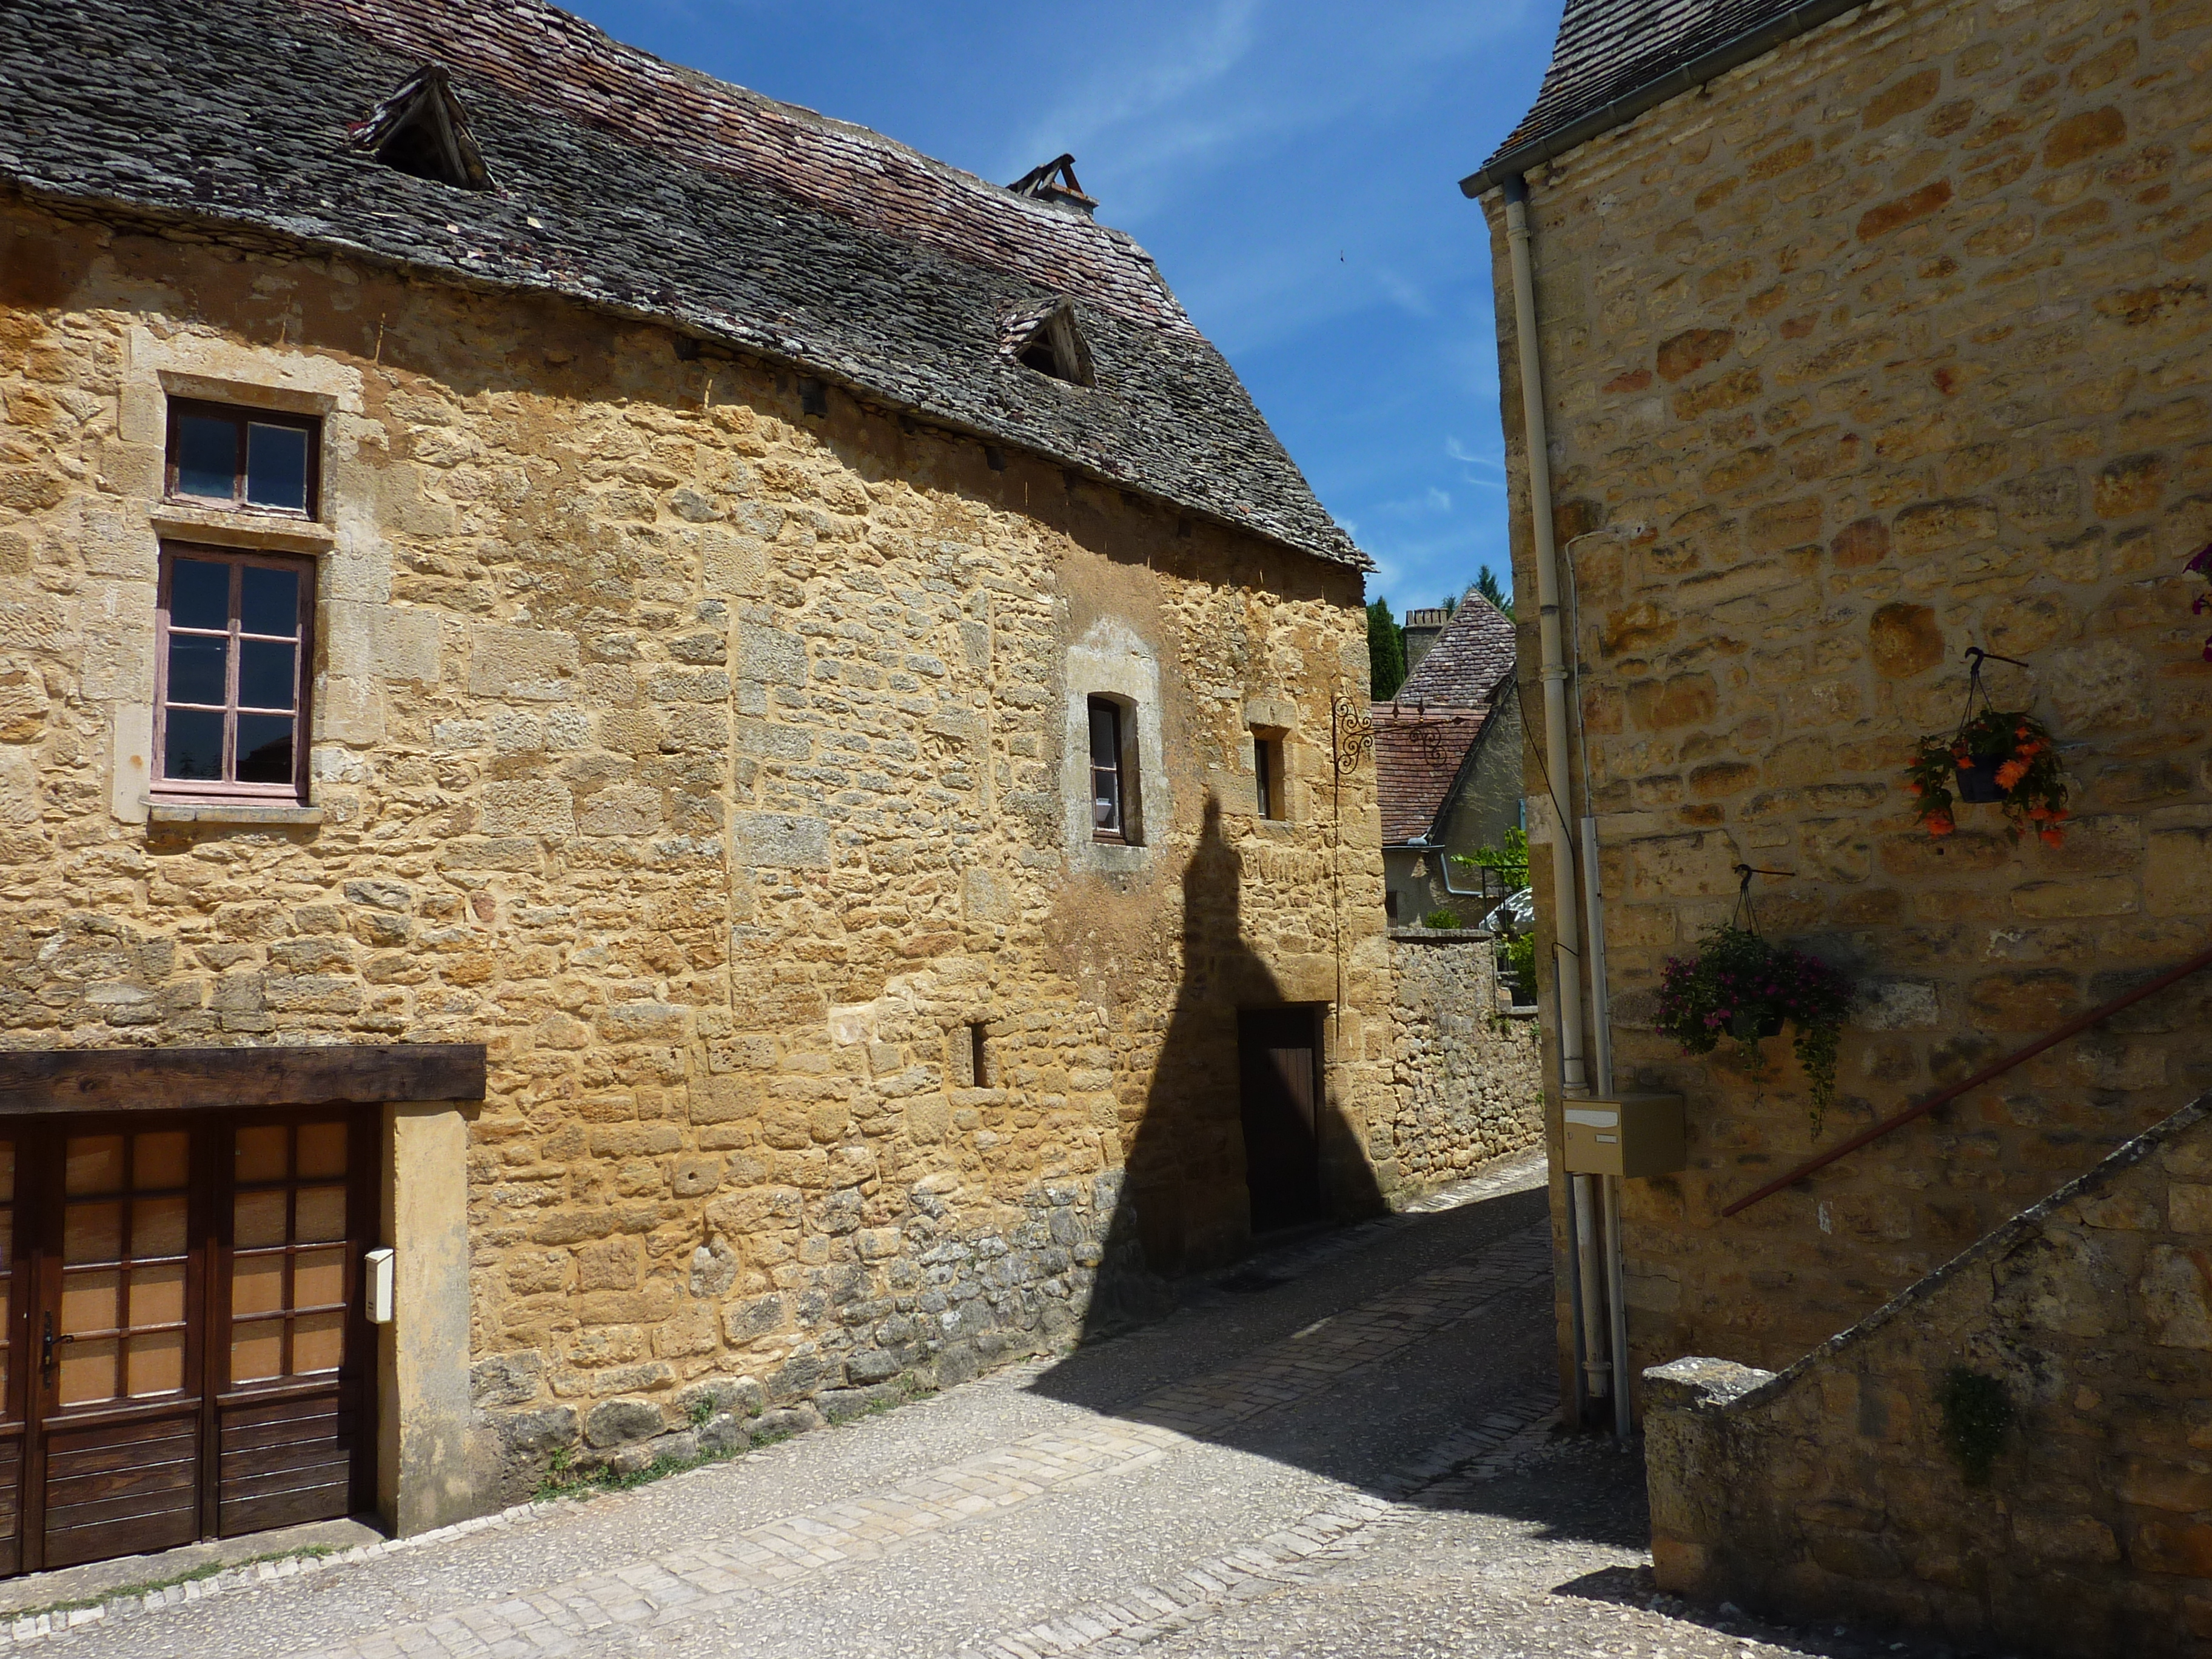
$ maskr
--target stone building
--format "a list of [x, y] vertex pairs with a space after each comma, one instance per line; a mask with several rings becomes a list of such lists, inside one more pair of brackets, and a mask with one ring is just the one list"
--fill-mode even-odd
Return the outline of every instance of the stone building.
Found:
[[[514, 1499], [559, 1455], [636, 1465], [946, 1382], [1149, 1302], [1157, 1276], [1234, 1257], [1258, 1226], [1371, 1210], [1409, 1179], [1392, 1143], [1389, 985], [1371, 764], [1337, 733], [1367, 702], [1362, 555], [1323, 511], [1230, 371], [1129, 238], [1097, 222], [1066, 157], [1002, 189], [861, 131], [656, 61], [532, 0], [105, 0], [11, 9], [1, 76], [0, 166], [0, 1076], [14, 1275], [0, 1421], [1, 1568], [28, 1569], [375, 1504], [410, 1530]], [[128, 1446], [135, 1473], [94, 1502], [78, 1478]]]
[[1472, 926], [1503, 894], [1497, 879], [1461, 861], [1484, 847], [1502, 846], [1506, 831], [1521, 827], [1524, 731], [1515, 678], [1515, 637], [1511, 622], [1486, 601], [1471, 594], [1448, 619], [1443, 611], [1407, 613], [1439, 618], [1435, 637], [1424, 642], [1419, 659], [1394, 699], [1372, 705], [1388, 912], [1395, 924], [1415, 925], [1427, 915], [1445, 909]]
[[[1857, 7], [1752, 0], [1703, 8], [1571, 0], [1538, 101], [1466, 191], [1481, 202], [1495, 248], [1518, 594], [1528, 596], [1521, 660], [1538, 757], [1528, 775], [1545, 933], [1548, 1059], [1590, 1087], [1677, 1089], [1688, 1101], [1687, 1168], [1622, 1184], [1627, 1376], [1688, 1353], [1778, 1369], [1846, 1328], [2212, 1085], [2212, 975], [2200, 974], [1734, 1217], [1723, 1209], [1794, 1166], [2203, 950], [2212, 930], [2212, 684], [2182, 567], [2212, 535], [2212, 329], [2203, 180], [2212, 142], [2212, 12], [2201, 4], [1893, 0]], [[1722, 1048], [1693, 1060], [1652, 1029], [1662, 965], [1730, 915], [1748, 865], [1760, 927], [1848, 970], [1860, 992], [1842, 1047], [1837, 1103], [1817, 1129], [1788, 1042], [1768, 1040], [1760, 1072]], [[1960, 721], [1970, 646], [2021, 660], [1988, 670], [1998, 707], [2031, 709], [2052, 727], [2074, 793], [2062, 846], [2008, 839], [1996, 806], [1962, 806], [1955, 834], [1930, 836], [1903, 785], [1917, 741]], [[1563, 988], [1590, 1014], [1595, 1041], [1567, 1054], [1550, 965], [1554, 939], [1580, 952]], [[1582, 833], [1588, 816], [1601, 878], [1602, 973], [1591, 984]], [[1557, 728], [1536, 714], [1553, 624], [1565, 705]], [[1572, 1349], [1562, 1266], [1562, 1367]]]

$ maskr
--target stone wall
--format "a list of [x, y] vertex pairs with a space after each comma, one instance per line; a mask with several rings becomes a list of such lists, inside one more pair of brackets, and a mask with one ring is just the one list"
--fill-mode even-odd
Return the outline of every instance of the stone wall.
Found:
[[[2212, 1655], [2212, 1118], [2210, 1097], [2172, 1116], [1778, 1376], [1715, 1359], [1686, 1359], [1646, 1374], [1644, 1401], [1656, 1570], [1663, 1589], [1794, 1620], [1869, 1619], [2051, 1659]], [[1980, 1485], [1945, 1434], [1944, 1390], [1960, 1370], [1997, 1385], [2012, 1413]]]
[[1391, 1012], [1395, 1041], [1394, 1109], [1387, 1140], [1370, 1144], [1379, 1166], [1395, 1175], [1395, 1188], [1413, 1195], [1450, 1183], [1489, 1161], [1538, 1144], [1543, 1136], [1540, 1060], [1533, 1009], [1516, 1012], [1501, 990], [1492, 936], [1484, 932], [1395, 929], [1389, 938], [1396, 998]]
[[[1682, 1090], [1690, 1101], [1690, 1165], [1680, 1176], [1626, 1184], [1627, 1290], [1638, 1365], [1692, 1352], [1773, 1366], [1806, 1351], [2212, 1083], [2212, 988], [2192, 986], [2051, 1052], [1946, 1112], [1729, 1221], [1719, 1208], [1817, 1149], [1966, 1073], [2202, 947], [2212, 923], [2212, 678], [2181, 564], [2212, 535], [2212, 332], [2202, 184], [2212, 144], [2212, 9], [2199, 3], [1898, 1], [1856, 9], [1555, 161], [1530, 179], [1541, 351], [1607, 913], [1618, 1083]], [[1739, 862], [1786, 872], [1755, 887], [1760, 927], [1849, 969], [1866, 992], [1844, 1044], [1838, 1101], [1817, 1134], [1787, 1042], [1770, 1041], [1762, 1076], [1718, 1054], [1692, 1061], [1650, 1029], [1662, 964], [1730, 915]], [[2056, 731], [2076, 794], [2063, 848], [2008, 841], [1995, 807], [1963, 807], [1957, 833], [1937, 842], [1917, 826], [1902, 779], [1917, 738], [1956, 726], [1969, 644], [2026, 660], [1989, 672], [1999, 706], [2033, 707]], [[1499, 307], [1519, 592], [1532, 592], [1519, 382], [1510, 304]], [[1501, 204], [1492, 196], [1498, 293], [1510, 295]]]
[[[14, 1047], [465, 1040], [489, 1045], [489, 1095], [469, 1129], [470, 1319], [490, 1502], [580, 1430], [595, 1456], [688, 1427], [702, 1387], [770, 1411], [905, 1376], [940, 1382], [1147, 1298], [1147, 1275], [1228, 1260], [1249, 1237], [1235, 1086], [1237, 1007], [1327, 1002], [1327, 1172], [1342, 1212], [1382, 1202], [1363, 1146], [1383, 1118], [1393, 1035], [1372, 773], [1332, 771], [1331, 696], [1366, 702], [1361, 575], [646, 326], [564, 304], [418, 284], [372, 266], [61, 221], [18, 202], [0, 210], [0, 1042]], [[157, 547], [161, 538], [292, 549], [316, 559], [318, 629], [310, 809], [228, 823], [146, 804]], [[293, 526], [161, 502], [164, 402], [175, 394], [295, 409], [324, 421], [322, 520]], [[1095, 844], [1080, 812], [1083, 699], [1095, 690], [1134, 698], [1145, 845]], [[1250, 816], [1252, 726], [1285, 730], [1289, 820]]]

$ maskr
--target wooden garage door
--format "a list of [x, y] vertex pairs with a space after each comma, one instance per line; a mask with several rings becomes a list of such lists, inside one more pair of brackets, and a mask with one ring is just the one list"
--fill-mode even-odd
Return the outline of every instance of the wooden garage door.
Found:
[[370, 1226], [368, 1125], [329, 1111], [46, 1120], [0, 1143], [7, 1310], [0, 1446], [0, 1571], [55, 1567], [352, 1512], [367, 1497], [362, 1377], [369, 1345], [356, 1291]]

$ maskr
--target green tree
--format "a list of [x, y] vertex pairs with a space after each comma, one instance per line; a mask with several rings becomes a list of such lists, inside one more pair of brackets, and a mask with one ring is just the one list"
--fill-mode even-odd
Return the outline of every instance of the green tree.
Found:
[[1480, 568], [1474, 589], [1509, 619], [1513, 619], [1514, 612], [1511, 599], [1504, 591], [1498, 577], [1490, 567], [1486, 564]]
[[1392, 615], [1386, 599], [1379, 598], [1367, 606], [1368, 633], [1370, 662], [1371, 696], [1377, 700], [1387, 700], [1394, 696], [1407, 676], [1402, 631]]

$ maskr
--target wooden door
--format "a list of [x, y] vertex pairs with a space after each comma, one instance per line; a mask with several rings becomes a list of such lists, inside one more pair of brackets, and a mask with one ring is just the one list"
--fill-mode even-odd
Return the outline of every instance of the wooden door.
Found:
[[7, 1518], [0, 1572], [51, 1568], [349, 1513], [368, 1500], [362, 1390], [368, 1344], [356, 1288], [372, 1222], [368, 1125], [330, 1112], [55, 1120], [19, 1133], [4, 1156], [13, 1271], [0, 1279], [9, 1293], [0, 1426], [0, 1503]]
[[1258, 1233], [1318, 1219], [1325, 1214], [1321, 1188], [1319, 1148], [1319, 1057], [1316, 1011], [1304, 1006], [1241, 1012], [1239, 1018], [1240, 1102], [1253, 1231]]
[[216, 1278], [224, 1289], [210, 1388], [215, 1397], [210, 1534], [226, 1536], [345, 1515], [368, 1504], [364, 1382], [369, 1334], [356, 1288], [372, 1224], [364, 1179], [370, 1157], [361, 1127], [338, 1115], [323, 1115], [234, 1123], [228, 1131]]
[[34, 1203], [28, 1412], [31, 1567], [55, 1567], [190, 1543], [200, 1536], [199, 1451], [204, 1437], [202, 1370], [207, 1206], [194, 1191], [205, 1186], [205, 1137], [181, 1126], [147, 1129], [97, 1124], [61, 1128], [28, 1141], [23, 1170]]

